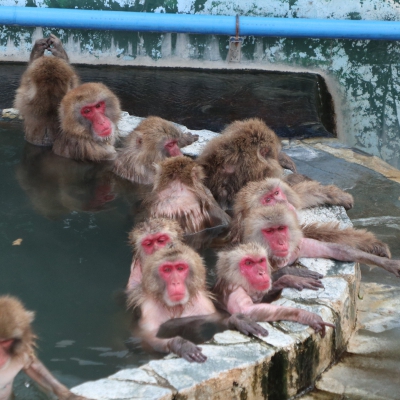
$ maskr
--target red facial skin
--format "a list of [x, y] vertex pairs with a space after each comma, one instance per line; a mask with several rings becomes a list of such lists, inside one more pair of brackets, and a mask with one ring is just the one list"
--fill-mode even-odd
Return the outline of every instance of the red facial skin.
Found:
[[265, 258], [255, 258], [250, 256], [248, 257], [244, 257], [240, 262], [240, 269], [241, 273], [247, 280], [254, 289], [258, 291], [264, 291], [269, 289], [271, 285], [270, 276], [268, 269], [267, 263]]
[[14, 342], [14, 339], [10, 339], [8, 340], [0, 340], [0, 368], [4, 366], [9, 359], [10, 357], [9, 351]]
[[146, 255], [150, 255], [164, 246], [171, 241], [170, 237], [166, 234], [162, 233], [157, 233], [152, 235], [150, 234], [145, 237], [141, 243], [142, 248]]
[[274, 227], [271, 227], [267, 229], [263, 229], [262, 233], [265, 239], [268, 243], [271, 250], [273, 256], [280, 257], [287, 257], [289, 253], [289, 230], [287, 226], [278, 226]]
[[188, 275], [189, 271], [189, 265], [182, 261], [177, 261], [175, 262], [167, 262], [163, 264], [159, 267], [159, 274], [162, 279], [166, 282], [166, 286], [168, 298], [173, 302], [177, 302], [181, 300], [185, 297], [186, 293], [186, 288], [185, 281]]
[[91, 122], [93, 130], [99, 137], [108, 137], [112, 132], [112, 124], [110, 120], [105, 116], [106, 105], [104, 101], [99, 102], [94, 104], [88, 104], [81, 108], [81, 114], [84, 118], [89, 120]]
[[277, 187], [270, 192], [263, 196], [261, 200], [261, 204], [271, 206], [269, 205], [274, 205], [278, 202], [287, 202], [287, 199], [285, 195], [279, 187]]
[[177, 144], [177, 140], [170, 140], [166, 142], [164, 146], [166, 150], [170, 157], [173, 157], [182, 155], [182, 153], [180, 149]]

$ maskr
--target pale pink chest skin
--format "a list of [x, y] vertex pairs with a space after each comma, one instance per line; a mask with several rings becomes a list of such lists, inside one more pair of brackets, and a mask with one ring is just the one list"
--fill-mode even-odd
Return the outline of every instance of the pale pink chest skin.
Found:
[[6, 400], [10, 399], [12, 391], [12, 384], [15, 377], [21, 370], [28, 367], [29, 363], [28, 356], [25, 357], [15, 358], [6, 363], [0, 370], [0, 400]]
[[135, 257], [132, 261], [129, 279], [127, 285], [127, 289], [132, 289], [138, 285], [142, 282], [142, 270], [140, 260], [136, 258]]
[[178, 306], [170, 308], [166, 307], [161, 303], [152, 298], [147, 297], [141, 307], [142, 316], [139, 323], [140, 327], [145, 331], [150, 332], [157, 332], [160, 325], [169, 320], [175, 318], [206, 315], [215, 313], [216, 310], [211, 300], [206, 295], [204, 292], [199, 292], [195, 298], [194, 298], [183, 307], [182, 306]]

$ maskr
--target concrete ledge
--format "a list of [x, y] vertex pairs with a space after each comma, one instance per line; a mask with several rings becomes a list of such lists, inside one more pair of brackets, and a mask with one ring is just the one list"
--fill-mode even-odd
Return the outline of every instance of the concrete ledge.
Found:
[[[336, 324], [336, 330], [328, 329], [325, 338], [321, 338], [309, 327], [296, 323], [284, 321], [277, 323], [261, 323], [269, 332], [269, 337], [247, 337], [237, 332], [227, 331], [216, 335], [212, 341], [201, 346], [208, 359], [204, 364], [192, 364], [171, 354], [162, 360], [152, 361], [140, 368], [123, 370], [107, 378], [85, 383], [72, 389], [74, 393], [96, 400], [155, 399], [191, 399], [195, 400], [224, 399], [283, 399], [290, 398], [312, 386], [315, 380], [344, 350], [355, 327], [356, 317], [356, 303], [360, 280], [359, 266], [353, 263], [347, 263], [317, 259], [301, 259], [301, 263], [312, 269], [325, 275], [323, 281], [325, 288], [317, 291], [307, 290], [300, 292], [286, 288], [276, 304], [303, 308], [318, 314], [326, 321]], [[351, 223], [342, 207], [320, 207], [302, 212], [302, 221], [321, 221], [338, 220], [345, 226]], [[218, 134], [208, 131], [191, 131], [200, 135], [200, 140], [195, 144], [183, 149], [184, 154], [196, 156], [208, 140]], [[125, 113], [119, 125], [122, 136], [126, 135], [140, 122], [141, 118], [132, 117]]]

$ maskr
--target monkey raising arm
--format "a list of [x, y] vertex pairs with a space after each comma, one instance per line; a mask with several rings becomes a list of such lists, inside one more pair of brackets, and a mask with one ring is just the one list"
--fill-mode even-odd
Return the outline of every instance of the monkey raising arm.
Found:
[[342, 261], [352, 261], [371, 265], [375, 265], [384, 269], [398, 277], [400, 277], [400, 260], [393, 260], [367, 253], [343, 244], [322, 242], [312, 239], [303, 238], [298, 249], [294, 252], [290, 258], [289, 263], [293, 262], [298, 258], [302, 257], [313, 258], [330, 258]]
[[227, 310], [231, 313], [243, 313], [258, 321], [270, 322], [273, 321], [286, 320], [298, 322], [310, 326], [323, 337], [325, 336], [325, 327], [328, 326], [334, 328], [335, 326], [329, 323], [323, 321], [319, 315], [301, 309], [279, 306], [271, 304], [254, 304], [252, 299], [242, 287], [238, 287], [229, 294], [226, 303]]

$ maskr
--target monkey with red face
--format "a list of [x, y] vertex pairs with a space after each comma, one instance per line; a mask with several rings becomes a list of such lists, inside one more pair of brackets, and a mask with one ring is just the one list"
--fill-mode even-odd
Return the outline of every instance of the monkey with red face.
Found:
[[400, 277], [400, 260], [393, 260], [364, 252], [342, 243], [330, 243], [308, 238], [304, 238], [298, 222], [296, 213], [288, 208], [286, 204], [279, 204], [269, 207], [261, 207], [253, 211], [245, 218], [241, 227], [241, 236], [245, 242], [256, 242], [268, 248], [271, 265], [274, 269], [281, 268], [293, 264], [299, 257], [312, 258], [329, 258], [349, 262], [351, 261], [374, 265], [378, 266]]
[[[187, 246], [178, 243], [164, 247], [146, 259], [142, 268], [143, 275], [141, 284], [136, 286], [128, 292], [128, 306], [140, 309], [141, 316], [139, 321], [140, 335], [146, 343], [150, 345], [154, 350], [161, 352], [173, 352], [191, 362], [204, 362], [207, 358], [195, 344], [179, 336], [168, 338], [158, 337], [158, 332], [161, 325], [171, 319], [189, 317], [216, 318], [217, 313], [209, 294], [205, 287], [205, 268], [199, 255]], [[241, 315], [233, 315], [220, 318], [226, 329], [236, 329], [247, 334], [257, 334], [266, 335], [267, 331], [250, 319]]]
[[[59, 132], [60, 128], [58, 113], [59, 104], [66, 93], [79, 85], [79, 79], [73, 68], [69, 63], [68, 57], [64, 49], [60, 40], [52, 34], [47, 38], [43, 38], [36, 41], [32, 50], [28, 67], [22, 76], [20, 85], [16, 92], [14, 106], [19, 110], [20, 114], [24, 121], [25, 139], [32, 144], [42, 146], [51, 146]], [[45, 50], [51, 51], [52, 56], [44, 56]]]
[[31, 324], [34, 317], [34, 313], [26, 310], [22, 304], [17, 298], [9, 296], [0, 296], [0, 400], [8, 400], [12, 398], [12, 387], [14, 379], [18, 372], [22, 370], [46, 391], [55, 394], [59, 400], [85, 400], [85, 398], [75, 395], [71, 392], [54, 377], [36, 357], [34, 349], [36, 340], [36, 336], [32, 333]]
[[[271, 288], [271, 277], [268, 259], [268, 253], [266, 249], [257, 243], [247, 243], [218, 253], [217, 270], [217, 281], [212, 291], [217, 295], [219, 301], [229, 313], [242, 313], [249, 316], [257, 321], [272, 321], [287, 320], [299, 322], [310, 326], [324, 338], [326, 327], [334, 327], [334, 325], [323, 321], [321, 317], [316, 314], [300, 309], [267, 304], [265, 302]], [[274, 291], [279, 292], [287, 285], [283, 281], [285, 276], [276, 282]], [[283, 286], [279, 285], [282, 279]]]
[[172, 123], [156, 116], [150, 116], [141, 122], [136, 129], [133, 130], [125, 140], [123, 148], [118, 151], [118, 156], [115, 161], [114, 172], [118, 175], [133, 182], [148, 184], [154, 183], [155, 171], [154, 163], [158, 163], [167, 158], [182, 155], [180, 148], [192, 143], [198, 139], [198, 135], [193, 135], [190, 133], [183, 134], [179, 127]]
[[117, 124], [121, 114], [120, 104], [118, 98], [104, 85], [100, 83], [85, 83], [67, 93], [61, 103], [59, 110], [62, 131], [54, 141], [53, 150], [54, 153], [61, 156], [78, 160], [102, 161], [115, 159], [116, 155], [114, 144], [118, 135], [117, 130]]
[[135, 226], [129, 234], [129, 241], [133, 248], [134, 254], [131, 266], [131, 271], [127, 287], [128, 290], [133, 288], [137, 285], [141, 283], [142, 277], [142, 266], [145, 260], [154, 253], [163, 248], [169, 243], [181, 243], [183, 236], [183, 231], [176, 221], [164, 218], [149, 218], [149, 219]]
[[[292, 210], [297, 210], [324, 204], [333, 204], [345, 206], [352, 204], [353, 200], [352, 196], [333, 185], [324, 186], [314, 181], [305, 181], [290, 187], [279, 178], [268, 178], [261, 181], [249, 183], [236, 194], [231, 227], [231, 237], [234, 242], [243, 241], [238, 232], [242, 232], [239, 227], [247, 216], [255, 209], [261, 206], [271, 206], [277, 204], [285, 204]], [[350, 227], [341, 229], [337, 222], [307, 224], [301, 227], [305, 237], [328, 242], [341, 243], [380, 256], [390, 258], [390, 249], [386, 244], [376, 238], [374, 234], [365, 230], [360, 230]]]

